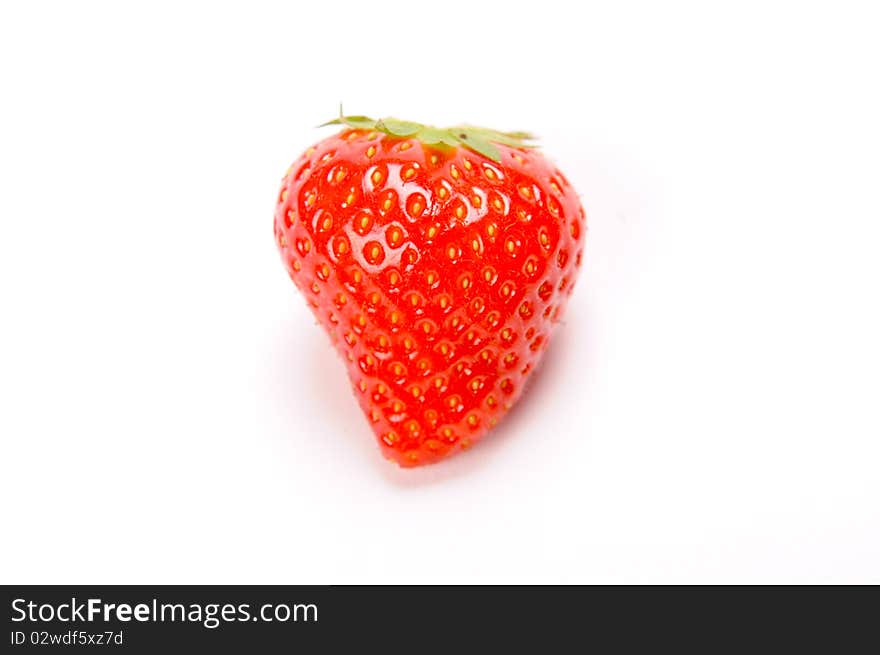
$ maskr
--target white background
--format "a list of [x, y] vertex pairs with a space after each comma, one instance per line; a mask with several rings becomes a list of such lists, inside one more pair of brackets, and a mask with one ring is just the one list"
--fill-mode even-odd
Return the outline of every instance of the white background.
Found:
[[[571, 2], [335, 2], [262, 4], [5, 2], [0, 13], [0, 507], [0, 581], [7, 583], [718, 582], [880, 582], [880, 380], [878, 298], [880, 227], [880, 147], [876, 19], [864, 3], [610, 3], [598, 9]], [[345, 372], [281, 266], [271, 234], [274, 202], [281, 175], [300, 151], [330, 132], [312, 127], [335, 115], [340, 100], [349, 112], [532, 130], [581, 193], [590, 223], [584, 269], [567, 317], [526, 397], [496, 431], [472, 451], [432, 467], [402, 471], [383, 459], [348, 387]]]

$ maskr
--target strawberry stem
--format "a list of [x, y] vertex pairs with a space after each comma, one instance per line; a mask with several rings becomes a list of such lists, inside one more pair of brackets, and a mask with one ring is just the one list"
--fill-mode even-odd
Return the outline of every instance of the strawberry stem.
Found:
[[496, 162], [500, 162], [501, 156], [496, 144], [501, 144], [520, 149], [536, 147], [526, 142], [537, 138], [529, 133], [520, 131], [510, 132], [503, 132], [487, 128], [465, 125], [442, 128], [394, 118], [373, 119], [365, 116], [344, 116], [340, 106], [340, 116], [319, 126], [344, 125], [354, 129], [374, 130], [399, 138], [413, 137], [428, 145], [466, 148]]

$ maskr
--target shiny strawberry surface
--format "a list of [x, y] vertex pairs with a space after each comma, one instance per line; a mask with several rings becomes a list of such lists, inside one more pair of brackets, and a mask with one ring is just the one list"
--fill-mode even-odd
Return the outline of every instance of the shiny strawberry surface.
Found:
[[404, 138], [369, 130], [347, 129], [309, 148], [291, 167], [283, 179], [275, 214], [274, 233], [285, 267], [347, 364], [354, 391], [385, 455], [404, 466], [427, 464], [473, 445], [514, 405], [538, 363], [572, 291], [581, 262], [586, 223], [583, 208], [566, 178], [537, 151], [498, 144], [499, 162], [466, 149], [428, 147], [416, 138]]

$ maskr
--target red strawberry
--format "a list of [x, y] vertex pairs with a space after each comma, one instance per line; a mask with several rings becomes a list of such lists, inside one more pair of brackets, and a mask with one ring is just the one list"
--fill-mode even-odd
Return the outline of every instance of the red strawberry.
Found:
[[517, 400], [543, 352], [565, 306], [581, 262], [586, 216], [572, 186], [548, 160], [525, 144], [530, 135], [469, 127], [442, 129], [391, 119], [377, 121], [363, 117], [342, 117], [330, 123], [345, 125], [344, 130], [308, 149], [284, 176], [275, 214], [274, 232], [285, 266], [345, 360], [356, 394], [386, 456], [407, 467], [432, 462], [472, 445], [486, 433]]

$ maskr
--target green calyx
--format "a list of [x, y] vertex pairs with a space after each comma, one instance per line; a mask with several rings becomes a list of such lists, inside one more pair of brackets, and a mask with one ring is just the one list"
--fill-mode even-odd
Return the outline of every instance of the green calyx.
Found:
[[500, 162], [501, 154], [496, 144], [502, 144], [516, 148], [531, 148], [535, 146], [526, 142], [536, 138], [527, 132], [501, 132], [493, 129], [464, 125], [442, 128], [392, 118], [374, 119], [364, 116], [343, 116], [340, 107], [340, 116], [320, 126], [343, 125], [356, 129], [371, 130], [402, 138], [414, 137], [426, 145], [442, 148], [452, 148], [463, 147], [496, 162]]

